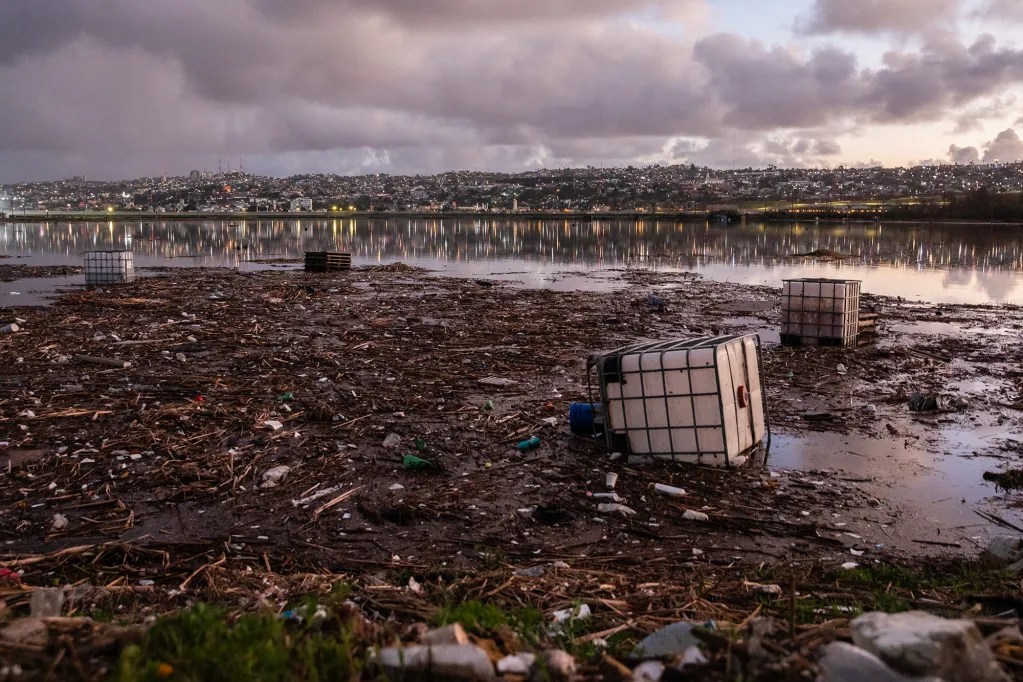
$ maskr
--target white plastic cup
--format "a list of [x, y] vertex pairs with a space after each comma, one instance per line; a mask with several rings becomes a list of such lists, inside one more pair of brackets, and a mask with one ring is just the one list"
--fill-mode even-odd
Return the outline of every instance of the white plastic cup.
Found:
[[613, 490], [615, 488], [618, 478], [618, 474], [613, 472], [606, 473], [606, 487]]
[[19, 331], [20, 327], [16, 324], [13, 323], [0, 327], [0, 333], [14, 333]]

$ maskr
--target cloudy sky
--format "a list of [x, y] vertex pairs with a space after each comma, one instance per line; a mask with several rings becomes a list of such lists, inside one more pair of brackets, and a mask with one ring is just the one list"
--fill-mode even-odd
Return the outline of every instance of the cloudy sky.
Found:
[[434, 172], [459, 168], [509, 170], [562, 166], [690, 162], [714, 166], [908, 164], [926, 161], [986, 161], [1023, 159], [1023, 38], [1023, 0], [0, 0], [0, 182], [87, 175], [98, 179], [181, 173], [224, 165], [277, 176], [305, 172]]

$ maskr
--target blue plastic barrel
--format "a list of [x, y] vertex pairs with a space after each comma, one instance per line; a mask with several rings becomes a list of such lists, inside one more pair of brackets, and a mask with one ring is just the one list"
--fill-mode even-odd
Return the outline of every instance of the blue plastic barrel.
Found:
[[595, 415], [598, 411], [598, 405], [591, 403], [582, 403], [574, 402], [570, 404], [569, 415], [569, 420], [570, 430], [577, 435], [583, 435], [592, 436], [595, 431], [594, 425], [595, 421]]

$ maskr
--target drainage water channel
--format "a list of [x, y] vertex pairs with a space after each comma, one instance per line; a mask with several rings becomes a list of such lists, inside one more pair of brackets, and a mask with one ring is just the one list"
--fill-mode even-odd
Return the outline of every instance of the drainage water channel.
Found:
[[[753, 224], [730, 226], [643, 221], [544, 221], [505, 219], [361, 219], [213, 222], [140, 222], [0, 224], [0, 269], [6, 266], [80, 266], [85, 250], [122, 249], [134, 252], [136, 271], [143, 276], [169, 267], [226, 267], [246, 271], [274, 268], [298, 268], [304, 251], [350, 251], [355, 266], [400, 261], [452, 276], [502, 279], [525, 287], [610, 292], [623, 286], [622, 270], [693, 271], [713, 280], [780, 287], [783, 278], [815, 276], [863, 280], [862, 291], [939, 304], [1023, 304], [1023, 230], [982, 225]], [[983, 472], [1004, 466], [1004, 459], [983, 454], [1000, 440], [1023, 440], [1023, 430], [1017, 418], [1008, 426], [982, 416], [967, 429], [954, 424], [931, 427], [914, 424], [903, 407], [884, 417], [913, 437], [846, 435], [827, 432], [776, 433], [769, 462], [771, 468], [840, 470], [867, 479], [862, 488], [894, 504], [904, 515], [897, 532], [909, 537], [921, 529], [944, 528], [950, 540], [968, 548], [993, 530], [975, 511], [990, 510], [1023, 527], [1023, 515], [1006, 505], [1006, 494], [983, 480]], [[47, 278], [33, 275], [0, 284], [0, 307], [46, 304], [56, 290], [84, 286], [84, 275]], [[738, 315], [722, 319], [722, 332], [759, 332], [766, 344], [778, 343], [778, 332], [756, 317]], [[893, 323], [887, 331], [900, 335], [963, 335], [963, 327], [945, 322]], [[950, 387], [967, 395], [987, 390], [982, 380]], [[1017, 332], [996, 328], [976, 331], [999, 336]], [[829, 258], [828, 252], [849, 256], [841, 259]], [[795, 255], [815, 253], [824, 258]]]

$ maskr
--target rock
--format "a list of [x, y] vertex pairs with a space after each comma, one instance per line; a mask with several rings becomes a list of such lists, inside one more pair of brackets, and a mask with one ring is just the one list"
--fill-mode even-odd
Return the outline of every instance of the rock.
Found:
[[433, 646], [442, 645], [470, 644], [470, 639], [460, 624], [455, 623], [428, 631], [422, 638], [422, 643]]
[[639, 642], [630, 655], [631, 659], [655, 659], [665, 657], [671, 657], [684, 654], [690, 647], [698, 646], [701, 642], [692, 634], [693, 623], [682, 621], [667, 626], [652, 633]]
[[48, 630], [41, 618], [30, 617], [16, 620], [0, 630], [0, 640], [21, 644], [45, 644], [48, 639]]
[[817, 678], [817, 682], [858, 682], [863, 679], [873, 682], [940, 682], [940, 678], [930, 677], [909, 677], [894, 671], [873, 654], [845, 642], [833, 642], [823, 647], [823, 655], [819, 661], [820, 673]]
[[1023, 559], [1023, 540], [1020, 536], [1002, 535], [991, 537], [987, 549], [987, 554], [996, 559], [1009, 563], [1017, 562]]
[[850, 623], [854, 643], [877, 656], [896, 671], [910, 675], [934, 675], [953, 682], [1002, 682], [1010, 679], [998, 664], [978, 629], [971, 621], [946, 619], [919, 611], [911, 611], [897, 614], [874, 612], [861, 615]]
[[291, 467], [285, 465], [281, 465], [272, 468], [263, 473], [261, 488], [271, 488], [275, 487], [284, 480], [291, 471]]
[[383, 447], [391, 449], [399, 447], [401, 442], [401, 437], [397, 434], [392, 432], [387, 434], [382, 443]]
[[537, 655], [530, 653], [519, 653], [512, 655], [506, 656], [497, 662], [497, 672], [503, 675], [508, 674], [520, 675], [524, 676], [529, 674], [529, 670], [535, 661]]
[[632, 681], [636, 682], [659, 682], [665, 671], [665, 665], [659, 661], [653, 660], [644, 662], [637, 666], [633, 671]]
[[392, 647], [381, 649], [376, 660], [387, 674], [397, 676], [412, 674], [420, 674], [435, 679], [467, 681], [489, 681], [495, 678], [494, 669], [488, 656], [483, 650], [472, 644], [457, 644], [432, 646], [415, 645], [402, 648]]
[[567, 682], [575, 676], [577, 668], [574, 657], [563, 650], [552, 649], [539, 653], [530, 669], [530, 682]]
[[265, 426], [274, 432], [283, 428], [283, 423], [277, 420], [268, 420], [263, 422], [264, 426]]
[[709, 516], [705, 513], [693, 510], [686, 510], [683, 514], [683, 518], [687, 520], [700, 521], [705, 522], [709, 520]]
[[64, 594], [62, 589], [58, 588], [54, 588], [38, 587], [32, 593], [30, 607], [31, 617], [36, 618], [59, 617], [62, 613], [62, 609], [64, 601]]
[[52, 530], [61, 530], [65, 528], [69, 525], [69, 519], [64, 515], [59, 513], [55, 513], [52, 519]]

